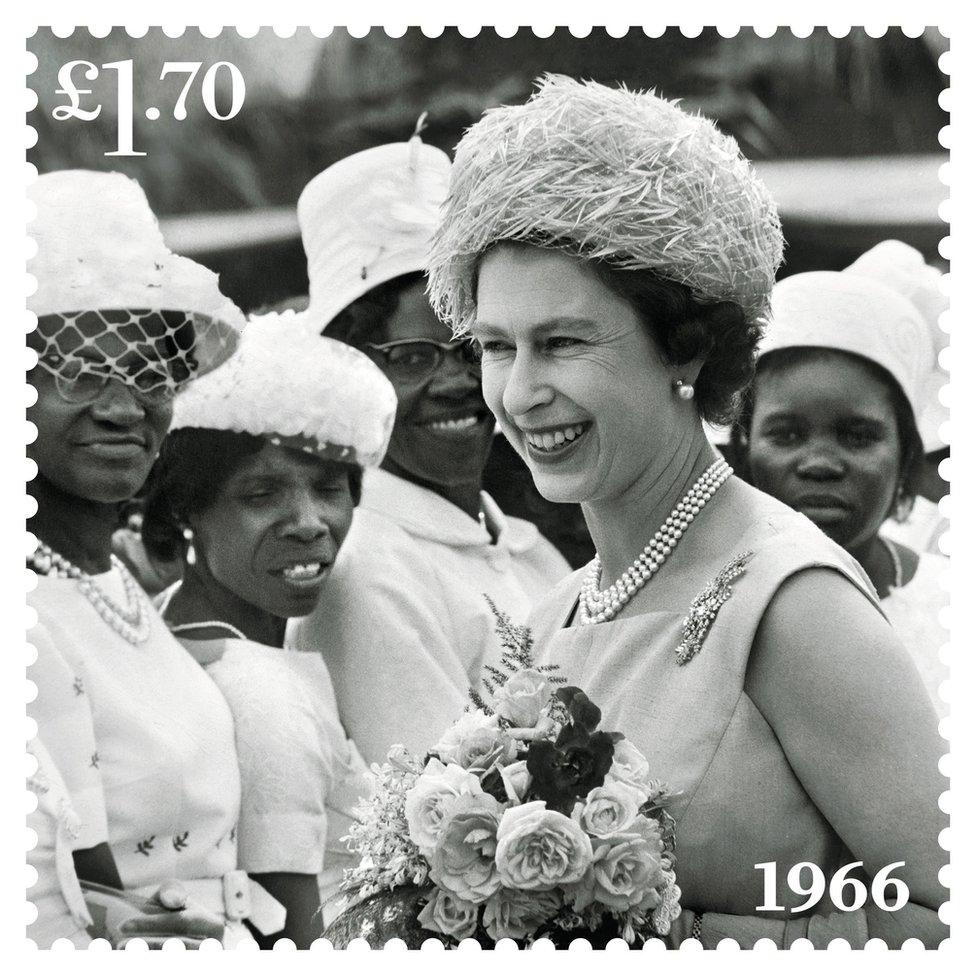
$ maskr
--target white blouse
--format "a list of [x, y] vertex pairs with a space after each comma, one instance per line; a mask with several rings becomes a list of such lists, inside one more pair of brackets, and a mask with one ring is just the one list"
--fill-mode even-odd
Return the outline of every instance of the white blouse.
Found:
[[949, 640], [949, 633], [939, 620], [939, 611], [948, 604], [948, 592], [942, 588], [941, 581], [949, 569], [949, 560], [944, 556], [921, 552], [915, 575], [902, 587], [890, 590], [881, 605], [895, 632], [910, 654], [925, 684], [940, 719], [948, 715], [949, 707], [939, 696], [939, 686], [949, 678], [949, 668], [940, 662], [939, 651]]
[[481, 682], [483, 664], [500, 660], [501, 648], [486, 595], [516, 623], [524, 622], [531, 608], [570, 569], [564, 559], [530, 522], [506, 517], [486, 493], [481, 495], [484, 525], [435, 493], [378, 469], [366, 473], [361, 504], [318, 605], [311, 616], [290, 622], [286, 642], [290, 647], [321, 652], [333, 680], [342, 724], [368, 762], [383, 762], [394, 743], [422, 754], [467, 706], [469, 688]]
[[180, 639], [222, 692], [233, 714], [243, 796], [238, 837], [239, 866], [250, 874], [280, 872], [318, 875], [323, 895], [330, 894], [342, 878], [342, 871], [357, 862], [341, 839], [348, 833], [356, 804], [370, 789], [367, 768], [338, 721], [337, 706], [327, 670], [319, 655], [280, 649], [233, 637], [192, 641], [187, 630]]
[[[28, 601], [38, 613], [38, 623], [27, 635], [37, 649], [37, 661], [27, 670], [39, 693], [28, 709], [60, 773], [79, 821], [73, 849], [87, 849], [108, 841], [125, 888], [138, 888], [171, 879], [218, 879], [237, 868], [236, 831], [240, 802], [240, 785], [231, 713], [216, 686], [170, 632], [149, 602], [150, 636], [143, 644], [130, 644], [101, 618], [74, 580], [41, 576]], [[127, 605], [122, 575], [114, 569], [92, 579], [116, 605]]]
[[28, 826], [37, 834], [37, 843], [28, 853], [28, 863], [37, 873], [37, 880], [28, 890], [28, 898], [37, 909], [37, 919], [27, 927], [27, 935], [42, 949], [49, 949], [56, 939], [66, 938], [79, 948], [87, 947], [91, 940], [85, 929], [91, 920], [74, 866], [72, 853], [80, 822], [56, 765], [40, 739], [36, 737], [26, 747], [39, 764], [37, 770], [28, 780], [28, 787], [37, 798], [37, 806], [28, 816]]

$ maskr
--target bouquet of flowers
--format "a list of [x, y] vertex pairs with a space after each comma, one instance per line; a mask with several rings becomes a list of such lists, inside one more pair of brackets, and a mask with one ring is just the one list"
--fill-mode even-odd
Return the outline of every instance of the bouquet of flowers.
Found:
[[348, 839], [361, 856], [360, 866], [347, 872], [345, 890], [358, 898], [324, 933], [338, 945], [360, 936], [379, 946], [395, 936], [414, 943], [436, 936], [449, 944], [473, 936], [490, 943], [506, 937], [529, 942], [537, 938], [622, 937], [631, 943], [666, 934], [679, 912], [679, 890], [675, 882], [673, 821], [664, 809], [669, 789], [651, 779], [646, 758], [620, 733], [600, 730], [601, 710], [578, 688], [564, 686], [551, 667], [533, 665], [529, 630], [511, 624], [492, 604], [505, 651], [500, 668], [487, 667], [485, 696], [472, 691], [472, 705], [422, 759], [395, 746], [384, 765], [374, 766], [376, 785]]

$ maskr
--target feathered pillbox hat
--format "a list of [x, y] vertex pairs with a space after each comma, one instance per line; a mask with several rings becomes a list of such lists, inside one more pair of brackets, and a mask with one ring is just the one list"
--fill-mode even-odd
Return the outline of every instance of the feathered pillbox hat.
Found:
[[784, 242], [774, 203], [731, 137], [722, 135], [710, 120], [688, 113], [657, 95], [548, 75], [527, 104], [491, 109], [463, 136], [456, 153], [446, 214], [436, 233], [429, 266], [430, 292], [435, 309], [460, 333], [468, 330], [476, 310], [473, 283], [480, 256], [495, 241], [519, 241], [564, 249], [585, 258], [602, 259], [623, 269], [654, 269], [665, 279], [685, 284], [700, 301], [737, 301], [751, 321], [763, 318]]
[[314, 178], [304, 189], [298, 201], [298, 217], [308, 262], [310, 304], [307, 314], [324, 328], [347, 306], [377, 286], [403, 274], [421, 271], [426, 267], [429, 244], [447, 194], [451, 163], [445, 152], [424, 143], [417, 134], [407, 142], [383, 145], [368, 149], [338, 161]]
[[321, 336], [303, 314], [290, 311], [253, 317], [246, 326], [238, 351], [223, 366], [186, 387], [176, 398], [172, 428], [191, 427], [233, 431], [265, 437], [273, 443], [299, 448], [326, 458], [371, 467], [380, 464], [390, 439], [397, 404], [395, 391], [380, 369], [365, 355], [344, 343]]
[[915, 305], [902, 294], [873, 275], [862, 273], [866, 266], [856, 264], [842, 271], [819, 271], [796, 274], [779, 281], [773, 289], [771, 322], [759, 345], [759, 358], [779, 349], [805, 347], [838, 350], [858, 355], [883, 366], [903, 390], [918, 422], [926, 407], [927, 382], [934, 360], [934, 349], [928, 327]]
[[27, 266], [38, 282], [37, 290], [28, 300], [28, 308], [38, 316], [38, 328], [28, 341], [38, 351], [40, 364], [51, 373], [71, 379], [87, 372], [113, 375], [146, 392], [161, 386], [174, 387], [221, 364], [234, 350], [245, 316], [219, 291], [217, 275], [191, 260], [174, 254], [165, 246], [157, 221], [139, 184], [122, 174], [72, 170], [41, 175], [27, 190], [38, 211], [27, 230], [39, 247]]

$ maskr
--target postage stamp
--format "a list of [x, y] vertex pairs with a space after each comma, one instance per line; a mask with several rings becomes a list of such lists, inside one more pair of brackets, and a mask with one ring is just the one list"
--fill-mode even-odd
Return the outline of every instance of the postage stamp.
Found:
[[351, 947], [397, 945], [682, 948], [950, 946], [948, 822], [949, 680], [949, 466], [948, 31], [940, 27], [831, 30], [456, 30], [88, 29], [36, 28], [27, 37], [27, 299], [9, 317], [25, 324], [27, 381], [28, 835], [27, 939], [39, 948]]

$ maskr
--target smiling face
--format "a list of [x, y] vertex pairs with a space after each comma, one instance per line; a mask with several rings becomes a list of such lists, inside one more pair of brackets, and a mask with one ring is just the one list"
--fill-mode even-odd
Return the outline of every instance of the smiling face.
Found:
[[63, 492], [88, 501], [109, 504], [131, 499], [144, 484], [172, 417], [172, 403], [148, 404], [118, 379], [110, 379], [98, 395], [89, 402], [70, 402], [59, 393], [54, 376], [38, 365], [27, 377], [37, 391], [37, 402], [27, 411], [28, 419], [37, 426], [37, 438], [28, 448], [28, 455], [38, 466], [39, 475]]
[[304, 616], [312, 612], [351, 522], [354, 507], [347, 468], [304, 452], [267, 443], [259, 452], [246, 458], [225, 481], [209, 507], [189, 520], [194, 533], [196, 552], [216, 581], [243, 601], [280, 618]]
[[889, 389], [865, 364], [844, 353], [818, 350], [813, 354], [760, 371], [756, 381], [754, 410], [749, 432], [748, 459], [753, 484], [809, 517], [827, 535], [846, 549], [854, 549], [873, 537], [890, 512], [901, 475], [902, 458], [896, 418]]
[[583, 503], [619, 497], [645, 479], [655, 479], [697, 421], [693, 406], [672, 395], [673, 378], [649, 333], [630, 304], [601, 283], [585, 262], [558, 251], [517, 245], [499, 245], [483, 258], [478, 278], [477, 317], [471, 333], [482, 348], [483, 394], [506, 436], [530, 468], [538, 491], [550, 501]]
[[[454, 356], [446, 354], [439, 369], [429, 378], [417, 383], [399, 380], [381, 355], [366, 349], [394, 385], [398, 401], [395, 425], [383, 466], [385, 470], [434, 489], [479, 484], [491, 445], [493, 421], [482, 396], [477, 368], [462, 363]], [[383, 336], [372, 337], [372, 342], [381, 343], [420, 339], [449, 342], [451, 331], [437, 319], [426, 297], [423, 282], [415, 282], [402, 292], [396, 309], [387, 321]]]

